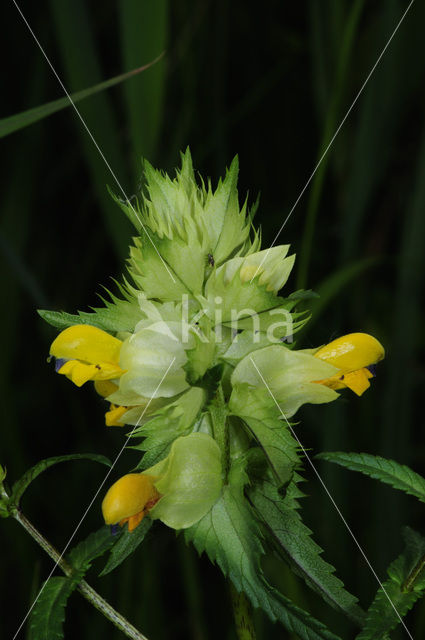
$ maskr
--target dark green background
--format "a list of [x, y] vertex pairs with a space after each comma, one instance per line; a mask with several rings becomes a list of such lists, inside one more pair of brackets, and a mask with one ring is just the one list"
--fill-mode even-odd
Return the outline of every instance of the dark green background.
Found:
[[[216, 182], [235, 154], [239, 153], [241, 201], [249, 189], [251, 202], [262, 192], [257, 224], [262, 224], [265, 247], [270, 244], [408, 4], [393, 0], [280, 2], [128, 0], [100, 3], [77, 0], [53, 0], [43, 3], [21, 2], [21, 7], [70, 93], [150, 61], [166, 48], [166, 58], [144, 74], [80, 104], [81, 113], [128, 195], [138, 192], [141, 155], [170, 172], [179, 162], [179, 151], [190, 145], [196, 169]], [[425, 473], [425, 456], [422, 405], [424, 382], [423, 280], [425, 227], [424, 31], [425, 5], [417, 0], [279, 238], [297, 253], [296, 267], [286, 290], [309, 286], [322, 294], [313, 320], [300, 337], [299, 346], [311, 347], [352, 331], [372, 332], [388, 350], [370, 390], [360, 399], [349, 393], [329, 406], [303, 408], [299, 413], [298, 435], [312, 454], [325, 450], [364, 451], [390, 457]], [[10, 482], [40, 458], [74, 452], [99, 452], [114, 457], [122, 444], [122, 431], [104, 428], [102, 403], [90, 388], [79, 390], [54, 373], [46, 358], [54, 333], [36, 314], [37, 307], [73, 311], [97, 304], [99, 292], [121, 274], [132, 230], [106, 191], [106, 184], [119, 191], [72, 108], [1, 140], [2, 173], [0, 247], [1, 274], [1, 418], [0, 463], [7, 467]], [[172, 531], [157, 525], [143, 548], [110, 577], [88, 579], [151, 639], [234, 637], [227, 588], [218, 571], [185, 547]], [[325, 463], [318, 465], [326, 483], [380, 577], [402, 546], [401, 526], [406, 523], [425, 534], [423, 508], [412, 498]], [[23, 511], [58, 548], [62, 549], [105, 475], [102, 466], [82, 461], [51, 468], [26, 492]], [[2, 118], [64, 95], [11, 1], [3, 6]], [[13, 520], [0, 520], [0, 569], [1, 637], [12, 637], [52, 564]], [[316, 539], [348, 587], [368, 606], [377, 584], [311, 470], [306, 468], [304, 518], [316, 532]], [[348, 639], [355, 631], [281, 566], [270, 560], [270, 575], [283, 591]], [[76, 594], [67, 614], [66, 638], [120, 638], [120, 634]], [[425, 606], [422, 602], [406, 621], [415, 639], [425, 636]], [[79, 540], [101, 524], [100, 495], [75, 538]], [[258, 615], [259, 638], [287, 638], [285, 632]], [[121, 457], [114, 479], [131, 467], [136, 456], [130, 451]]]

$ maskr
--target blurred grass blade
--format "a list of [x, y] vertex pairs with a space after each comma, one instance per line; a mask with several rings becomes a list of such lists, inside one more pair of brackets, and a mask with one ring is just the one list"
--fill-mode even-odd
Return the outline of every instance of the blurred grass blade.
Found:
[[312, 314], [308, 324], [309, 331], [317, 321], [321, 315], [328, 307], [332, 301], [338, 297], [349, 284], [379, 262], [379, 259], [370, 257], [356, 261], [344, 266], [333, 273], [320, 284], [314, 288], [319, 297], [307, 301], [306, 305]]
[[310, 192], [298, 266], [297, 283], [297, 288], [305, 288], [308, 277], [308, 271], [313, 249], [313, 242], [318, 212], [328, 165], [330, 161], [332, 151], [331, 149], [323, 156], [338, 126], [338, 120], [344, 95], [349, 78], [348, 72], [354, 44], [364, 5], [364, 0], [357, 0], [352, 5], [346, 20], [344, 32], [341, 42], [339, 53], [339, 62], [335, 73], [334, 86], [326, 115], [321, 143], [318, 155], [318, 161], [322, 158], [317, 170]]
[[[61, 110], [72, 105], [69, 99], [66, 95], [65, 97], [49, 102], [45, 104], [5, 118], [0, 120], [0, 138], [7, 136], [16, 131], [24, 128]], [[116, 85], [125, 80], [142, 72], [152, 66], [161, 59], [164, 54], [163, 52], [156, 59], [149, 63], [140, 67], [119, 75], [88, 88], [75, 93], [70, 96], [73, 102], [76, 103], [90, 96], [105, 90]]]
[[[132, 82], [125, 85], [124, 90], [132, 146], [134, 167], [137, 175], [140, 170], [140, 157], [146, 157], [151, 161], [155, 161], [159, 135], [163, 121], [163, 109], [166, 75], [166, 67], [163, 61], [153, 69], [144, 77], [143, 82]], [[147, 0], [121, 0], [118, 6], [121, 31], [121, 45], [123, 67], [130, 68], [137, 64], [138, 60], [151, 59], [167, 46], [168, 17], [169, 9], [167, 0], [157, 0], [153, 3]]]
[[[93, 205], [103, 216], [111, 244], [115, 249], [118, 257], [122, 258], [127, 255], [130, 229], [124, 217], [119, 215], [115, 204], [107, 192], [105, 185], [111, 182], [111, 170], [114, 174], [124, 192], [127, 193], [130, 185], [127, 163], [123, 152], [121, 129], [122, 118], [117, 115], [110, 97], [106, 92], [100, 92], [81, 103], [79, 111], [98, 144], [111, 169], [107, 167], [86, 131], [77, 118], [73, 118], [77, 133], [80, 137], [86, 163], [90, 173], [92, 187], [90, 195]], [[99, 58], [99, 45], [93, 29], [99, 26], [94, 24], [87, 3], [82, 0], [75, 0], [71, 3], [67, 0], [50, 0], [49, 5], [53, 22], [54, 31], [63, 68], [64, 82], [67, 87], [89, 86], [101, 80], [104, 74]], [[53, 60], [54, 65], [58, 64], [58, 60]]]

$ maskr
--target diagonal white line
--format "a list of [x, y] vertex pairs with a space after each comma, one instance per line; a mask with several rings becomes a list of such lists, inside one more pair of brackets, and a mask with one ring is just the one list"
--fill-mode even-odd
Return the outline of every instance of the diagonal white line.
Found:
[[174, 357], [168, 367], [161, 379], [153, 394], [127, 438], [108, 471], [99, 487], [73, 532], [48, 576], [29, 609], [12, 639], [15, 640], [39, 598], [45, 587], [70, 545], [82, 523], [96, 499], [109, 476], [132, 436], [146, 412], [149, 406], [163, 382], [173, 364], [174, 364], [176, 358]]
[[92, 141], [124, 197], [126, 203], [131, 209], [160, 259], [173, 282], [176, 283], [176, 280], [158, 250], [137, 212], [131, 203], [115, 173], [106, 158], [89, 128], [71, 97], [64, 84], [55, 69], [53, 65], [28, 22], [17, 3], [16, 0], [12, 0], [13, 3], [18, 11], [36, 43], [51, 69], [53, 73], [71, 104], [77, 115]]
[[386, 590], [353, 532], [331, 494], [310, 457], [298, 437], [280, 406], [274, 395], [259, 369], [251, 356], [249, 357], [260, 378], [278, 409], [288, 426], [293, 436], [296, 440], [306, 458], [330, 500], [360, 552], [385, 595], [389, 601], [396, 614], [410, 639], [414, 640], [411, 634]]
[[308, 179], [284, 221], [262, 260], [250, 281], [251, 284], [264, 262], [267, 258], [270, 250], [275, 244], [278, 238], [293, 212], [309, 185], [326, 155], [339, 133], [344, 124], [361, 95], [371, 77], [386, 51], [410, 9], [415, 0], [411, 0], [381, 52], [362, 85], [327, 146], [322, 154]]

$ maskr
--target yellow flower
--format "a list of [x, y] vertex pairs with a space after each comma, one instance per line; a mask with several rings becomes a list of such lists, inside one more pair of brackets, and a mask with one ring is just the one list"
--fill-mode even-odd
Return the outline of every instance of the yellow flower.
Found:
[[124, 372], [119, 365], [119, 360], [122, 341], [102, 330], [90, 325], [73, 325], [60, 333], [51, 345], [50, 354], [57, 359], [57, 372], [66, 376], [79, 387], [89, 380], [110, 380], [120, 377]]
[[316, 382], [332, 389], [339, 389], [347, 387], [360, 396], [370, 385], [369, 379], [374, 376], [373, 366], [385, 357], [385, 352], [381, 343], [372, 336], [364, 333], [353, 333], [341, 337], [315, 351], [314, 356], [336, 367], [340, 370], [336, 375]]
[[131, 473], [122, 477], [111, 486], [106, 495], [102, 503], [102, 512], [106, 524], [111, 525], [119, 523], [121, 527], [128, 521], [128, 530], [131, 532], [139, 525], [143, 518], [159, 499], [160, 495], [154, 486], [155, 477], [146, 475], [142, 473]]
[[[111, 402], [109, 409], [105, 414], [105, 422], [106, 426], [124, 426], [125, 423], [120, 421], [120, 418], [128, 411], [128, 407], [116, 405]], [[95, 389], [98, 394], [105, 398], [111, 395], [119, 389], [118, 385], [110, 380], [96, 380], [94, 383]]]

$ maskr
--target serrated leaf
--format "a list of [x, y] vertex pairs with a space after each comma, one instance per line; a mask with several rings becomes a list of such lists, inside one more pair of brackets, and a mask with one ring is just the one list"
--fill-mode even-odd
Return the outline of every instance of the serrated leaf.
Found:
[[39, 476], [44, 471], [54, 465], [63, 462], [75, 460], [86, 459], [101, 463], [107, 466], [111, 465], [110, 460], [104, 456], [99, 454], [69, 454], [71, 455], [57, 456], [46, 459], [39, 462], [24, 473], [22, 477], [17, 481], [13, 485], [10, 499], [12, 503], [18, 505], [23, 494], [33, 480]]
[[243, 494], [243, 484], [247, 479], [240, 459], [233, 464], [229, 477], [229, 484], [225, 486], [221, 496], [209, 513], [197, 523], [185, 531], [185, 539], [194, 543], [199, 554], [205, 551], [213, 562], [219, 565], [225, 576], [229, 577], [237, 590], [245, 592], [254, 607], [261, 607], [273, 621], [279, 620], [289, 631], [295, 633], [302, 640], [337, 640], [337, 637], [320, 622], [298, 607], [266, 582], [260, 566], [260, 557], [263, 553], [262, 539], [251, 510]]
[[[140, 444], [130, 447], [145, 452], [141, 462], [137, 465], [137, 469], [145, 469], [155, 464], [167, 455], [173, 442], [177, 437], [187, 435], [198, 416], [204, 404], [206, 396], [206, 391], [198, 387], [192, 387], [180, 395], [177, 399], [155, 412], [152, 418], [132, 432], [132, 436], [137, 437], [143, 436], [143, 440]], [[132, 423], [131, 411], [126, 416]]]
[[88, 324], [109, 332], [133, 331], [136, 325], [143, 317], [140, 307], [137, 300], [120, 300], [112, 295], [112, 302], [105, 300], [105, 307], [93, 308], [93, 312], [88, 312], [78, 311], [77, 314], [71, 314], [64, 312], [58, 312], [47, 310], [38, 310], [38, 314], [47, 322], [53, 326], [62, 330], [70, 326], [78, 324]]
[[31, 630], [32, 637], [38, 640], [60, 640], [64, 637], [63, 628], [63, 623], [65, 619], [65, 608], [69, 597], [76, 585], [77, 577], [73, 578], [61, 577], [53, 577], [44, 583], [42, 590], [31, 612], [29, 623]]
[[127, 557], [131, 555], [142, 542], [153, 523], [149, 517], [145, 517], [135, 530], [130, 533], [126, 527], [112, 548], [109, 558], [105, 566], [99, 575], [103, 576], [109, 573], [121, 564]]
[[67, 558], [72, 567], [82, 575], [89, 569], [94, 559], [102, 555], [114, 545], [118, 541], [111, 533], [110, 527], [105, 525], [95, 532], [94, 532], [72, 549]]
[[334, 574], [335, 568], [320, 557], [323, 551], [311, 538], [312, 531], [302, 521], [298, 511], [299, 507], [297, 499], [303, 495], [298, 489], [296, 483], [300, 478], [294, 473], [294, 479], [288, 487], [284, 499], [278, 492], [276, 487], [270, 482], [266, 481], [261, 485], [257, 482], [253, 483], [253, 488], [249, 491], [248, 496], [265, 527], [274, 540], [277, 549], [293, 570], [304, 579], [306, 583], [334, 608], [341, 611], [361, 627], [364, 619], [364, 613], [357, 604], [357, 599], [346, 590], [342, 582]]
[[425, 548], [425, 538], [408, 527], [404, 530], [405, 548], [400, 556], [391, 564], [387, 570], [389, 577], [383, 584], [383, 588], [379, 589], [367, 613], [366, 621], [363, 629], [356, 640], [377, 640], [384, 639], [387, 633], [396, 627], [418, 599], [422, 596], [425, 590], [425, 574], [424, 570]]
[[425, 502], [425, 479], [407, 466], [390, 459], [363, 453], [327, 452], [316, 455], [317, 458], [329, 461], [352, 470], [360, 472], [413, 496], [417, 497], [420, 501]]
[[232, 414], [242, 418], [264, 452], [272, 470], [280, 487], [286, 486], [291, 479], [295, 466], [299, 464], [298, 445], [289, 430], [287, 423], [283, 420], [280, 412], [266, 389], [253, 389], [247, 384], [242, 384], [234, 387], [229, 403], [229, 407]]

